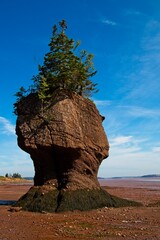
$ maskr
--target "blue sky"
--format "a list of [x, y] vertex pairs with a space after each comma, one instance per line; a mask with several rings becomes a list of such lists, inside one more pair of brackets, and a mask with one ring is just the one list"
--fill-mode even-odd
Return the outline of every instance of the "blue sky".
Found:
[[33, 164], [28, 155], [17, 147], [15, 132], [15, 127], [16, 117], [13, 113], [13, 104], [15, 100], [14, 93], [17, 92], [20, 86], [28, 87], [31, 83], [32, 76], [37, 74], [37, 65], [43, 63], [44, 54], [48, 52], [48, 44], [50, 40], [53, 25], [64, 19], [67, 21], [68, 25], [67, 35], [77, 40], [81, 40], [81, 47], [94, 54], [94, 64], [99, 73], [91, 79], [98, 84], [99, 92], [93, 96], [93, 98], [101, 114], [105, 116], [104, 127], [110, 143], [110, 156], [102, 164], [99, 171], [99, 176], [107, 177], [120, 176], [136, 176], [160, 172], [160, 72], [160, 0], [83, 0], [79, 1], [71, 0], [63, 0], [59, 1], [53, 0], [13, 0], [6, 0], [0, 2], [0, 27], [1, 31], [0, 46], [0, 67], [1, 71], [0, 78], [1, 81], [0, 94], [1, 103], [0, 108], [0, 175], [7, 173], [19, 172], [24, 176], [34, 176]]

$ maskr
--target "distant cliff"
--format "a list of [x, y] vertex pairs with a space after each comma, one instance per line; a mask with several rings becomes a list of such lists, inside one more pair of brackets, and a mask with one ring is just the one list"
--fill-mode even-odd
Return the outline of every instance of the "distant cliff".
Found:
[[151, 174], [147, 175], [143, 175], [142, 178], [154, 178], [158, 177], [159, 179], [160, 175], [160, 174]]

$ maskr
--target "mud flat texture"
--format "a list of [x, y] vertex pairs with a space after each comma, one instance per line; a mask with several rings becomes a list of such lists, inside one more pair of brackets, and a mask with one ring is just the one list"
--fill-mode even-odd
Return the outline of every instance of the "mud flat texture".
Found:
[[[60, 213], [45, 213], [47, 212], [37, 213], [23, 211], [19, 208], [13, 208], [8, 205], [0, 205], [0, 240], [18, 240], [22, 239], [26, 240], [30, 239], [39, 240], [53, 240], [51, 239], [60, 240], [65, 239], [69, 240], [76, 239], [92, 239], [121, 240], [123, 239], [130, 240], [134, 239], [139, 240], [160, 240], [160, 204], [159, 206], [160, 198], [160, 183], [158, 181], [144, 181], [132, 179], [117, 179], [113, 180], [100, 180], [101, 185], [109, 193], [116, 196], [125, 198], [129, 200], [134, 200], [142, 203], [144, 205], [140, 207], [105, 208], [83, 212], [79, 211]], [[17, 201], [22, 194], [26, 193], [31, 186], [29, 185], [0, 185], [0, 201]]]

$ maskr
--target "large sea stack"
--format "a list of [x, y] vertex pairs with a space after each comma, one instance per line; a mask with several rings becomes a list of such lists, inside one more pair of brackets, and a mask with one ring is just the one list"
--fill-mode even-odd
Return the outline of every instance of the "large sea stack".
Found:
[[71, 210], [86, 210], [109, 206], [117, 207], [119, 206], [132, 205], [132, 202], [114, 197], [109, 194], [101, 188], [97, 179], [98, 170], [102, 160], [108, 157], [109, 145], [107, 138], [102, 125], [103, 118], [99, 113], [93, 102], [75, 93], [70, 93], [66, 91], [55, 90], [52, 99], [46, 104], [41, 101], [36, 94], [32, 93], [18, 102], [17, 111], [18, 116], [16, 126], [16, 133], [18, 137], [18, 144], [20, 148], [29, 153], [33, 161], [35, 170], [34, 185], [28, 192], [17, 201], [16, 206], [21, 206], [24, 210], [35, 211], [57, 212]]

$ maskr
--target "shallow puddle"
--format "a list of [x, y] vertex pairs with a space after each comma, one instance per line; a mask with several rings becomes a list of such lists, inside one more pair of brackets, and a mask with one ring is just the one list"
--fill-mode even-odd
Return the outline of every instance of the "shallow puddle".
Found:
[[0, 200], [0, 205], [12, 205], [17, 201], [10, 200]]

